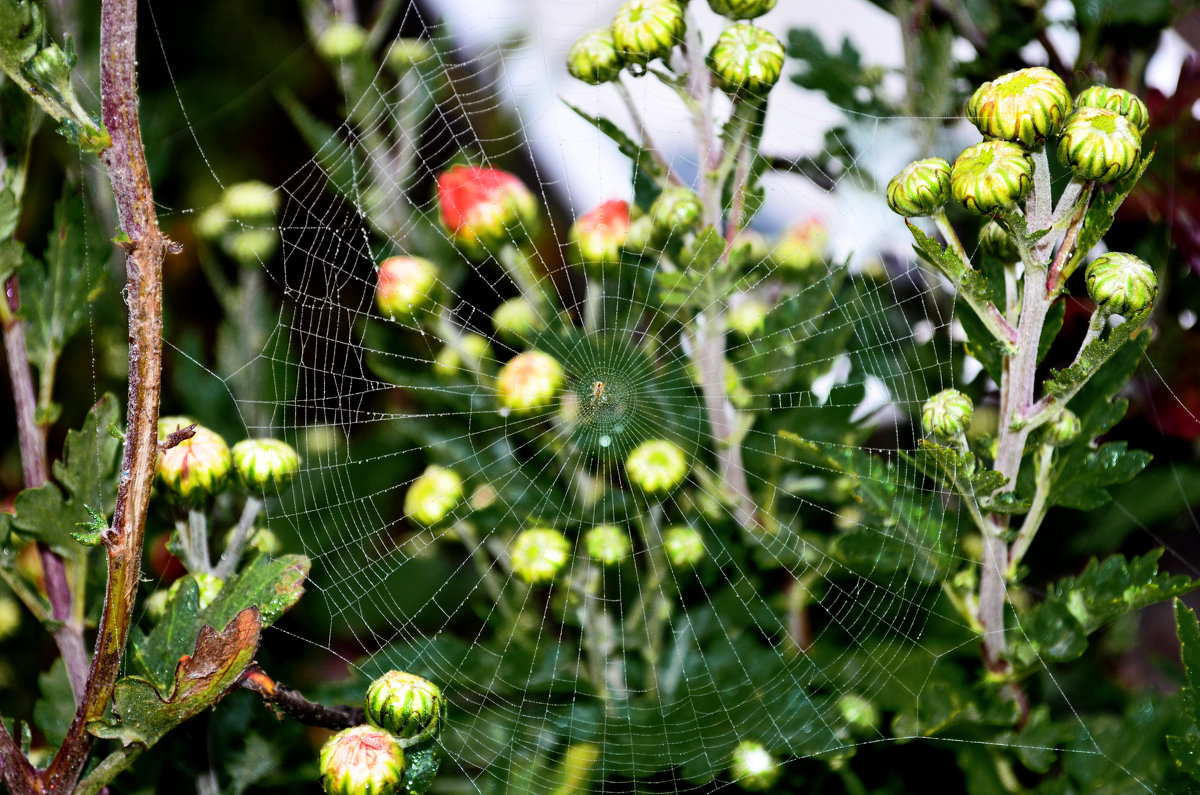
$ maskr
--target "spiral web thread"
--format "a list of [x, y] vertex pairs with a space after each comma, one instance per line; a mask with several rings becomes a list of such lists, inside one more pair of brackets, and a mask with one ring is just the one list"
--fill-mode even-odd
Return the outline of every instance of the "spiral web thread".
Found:
[[[792, 561], [756, 576], [714, 476], [714, 447], [698, 420], [705, 403], [690, 377], [685, 345], [676, 334], [650, 356], [640, 350], [646, 324], [660, 320], [660, 308], [626, 297], [621, 282], [590, 330], [581, 328], [587, 297], [581, 278], [558, 273], [560, 254], [544, 246], [536, 256], [541, 271], [553, 271], [554, 301], [572, 318], [575, 334], [506, 342], [493, 334], [488, 314], [500, 302], [523, 292], [494, 261], [471, 262], [429, 234], [438, 228], [435, 201], [393, 180], [382, 192], [331, 198], [339, 170], [366, 161], [363, 141], [406, 113], [406, 89], [381, 73], [377, 84], [392, 87], [354, 102], [338, 135], [280, 186], [282, 260], [261, 267], [279, 294], [278, 328], [248, 367], [268, 367], [274, 376], [265, 395], [240, 395], [236, 373], [211, 374], [227, 384], [251, 435], [279, 435], [298, 448], [304, 464], [289, 498], [268, 505], [270, 525], [297, 539], [314, 563], [307, 598], [322, 601], [329, 625], [285, 625], [367, 677], [397, 666], [442, 683], [451, 701], [442, 777], [458, 777], [475, 791], [499, 791], [524, 766], [538, 786], [553, 787], [554, 761], [570, 743], [604, 743], [597, 781], [652, 776], [662, 791], [728, 784], [727, 759], [739, 740], [760, 740], [783, 759], [850, 752], [858, 744], [884, 741], [886, 729], [851, 727], [838, 707], [849, 696], [919, 702], [924, 686], [901, 683], [896, 672], [963, 651], [926, 635], [926, 612], [940, 611], [938, 582], [918, 589], [902, 568], [857, 576], [804, 540], [804, 532], [845, 533], [865, 527], [850, 502], [832, 503], [820, 495], [839, 486], [841, 473], [805, 461], [772, 430], [749, 429], [745, 444], [751, 491], [780, 505], [781, 526], [758, 554]], [[925, 509], [936, 519], [950, 498], [893, 451], [912, 448], [926, 387], [924, 368], [959, 376], [948, 343], [925, 344], [955, 327], [942, 290], [904, 268], [848, 276], [836, 261], [790, 293], [780, 289], [780, 273], [767, 272], [748, 290], [775, 298], [777, 308], [819, 297], [820, 310], [753, 343], [728, 335], [729, 358], [768, 356], [781, 346], [844, 337], [857, 355], [780, 362], [779, 368], [805, 366], [823, 374], [811, 390], [750, 395], [769, 411], [844, 412], [878, 428], [867, 443], [894, 462], [896, 481], [922, 489]], [[494, 386], [459, 374], [438, 378], [431, 369], [444, 344], [411, 321], [381, 317], [374, 304], [375, 266], [387, 254], [427, 255], [453, 277], [440, 283], [451, 326], [487, 337], [490, 348], [481, 365], [493, 375], [515, 352], [550, 345], [568, 373], [561, 403], [548, 414], [500, 416]], [[526, 151], [534, 118], [499, 138], [460, 131], [515, 88], [499, 51], [472, 52], [410, 8], [400, 27], [422, 27], [436, 47], [439, 68], [468, 85], [429, 109], [411, 182], [427, 186], [460, 147], [476, 165], [503, 167]], [[674, 601], [661, 634], [664, 659], [656, 683], [632, 674], [650, 617], [612, 640], [628, 654], [625, 677], [606, 682], [629, 690], [620, 707], [574, 712], [595, 688], [580, 670], [593, 664], [576, 628], [559, 620], [565, 600], [610, 620]], [[423, 529], [402, 514], [403, 495], [428, 462], [450, 467], [465, 477], [467, 494], [486, 484], [501, 496], [470, 532]], [[662, 506], [623, 481], [621, 459], [633, 442], [664, 435], [690, 456], [687, 484], [721, 514], [715, 521], [668, 496]], [[526, 588], [505, 565], [514, 533], [538, 524], [556, 525], [572, 541], [572, 558], [553, 588]], [[605, 574], [585, 556], [582, 532], [601, 523], [626, 529], [635, 550], [622, 575]], [[703, 536], [707, 560], [694, 572], [666, 564], [660, 533], [686, 519]], [[570, 184], [540, 175], [535, 162], [524, 176], [543, 206], [556, 202], [575, 218], [592, 208], [573, 202]], [[878, 240], [883, 210], [825, 218], [857, 239]], [[797, 654], [793, 633], [808, 631], [778, 622], [786, 599], [810, 601], [807, 654]], [[886, 119], [855, 119], [868, 141], [863, 154], [887, 145]], [[944, 547], [962, 556], [955, 539], [900, 539], [916, 558]], [[621, 506], [586, 495], [600, 472], [627, 497]], [[499, 445], [526, 467], [494, 467], [482, 478], [475, 467]], [[766, 207], [804, 205], [798, 186], [775, 188]], [[755, 455], [778, 458], [778, 483], [756, 477]], [[663, 735], [654, 716], [665, 714], [693, 731]], [[437, 428], [438, 444], [419, 444], [407, 427]], [[846, 277], [859, 284], [848, 304], [835, 302]], [[702, 309], [715, 316], [734, 307], [726, 294]], [[399, 218], [390, 229], [372, 228], [367, 216]], [[697, 171], [685, 152], [673, 162], [683, 174]], [[1113, 750], [1097, 745], [1077, 753], [1110, 759]], [[513, 629], [502, 611], [516, 607], [525, 618]], [[855, 167], [837, 178], [838, 188], [861, 177]], [[568, 219], [556, 226], [555, 244], [564, 247]], [[580, 594], [597, 577], [605, 584], [593, 597]], [[406, 372], [403, 390], [380, 375]], [[903, 350], [921, 344], [924, 358], [904, 359]], [[618, 433], [631, 440], [604, 455]], [[471, 522], [465, 502], [455, 515]]]

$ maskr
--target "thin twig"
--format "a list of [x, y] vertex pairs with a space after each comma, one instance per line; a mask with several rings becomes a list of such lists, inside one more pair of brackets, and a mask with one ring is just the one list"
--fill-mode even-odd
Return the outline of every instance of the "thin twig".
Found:
[[263, 502], [256, 497], [250, 496], [246, 500], [240, 519], [213, 572], [221, 580], [227, 579], [234, 571], [244, 549], [259, 513], [263, 506]]
[[238, 686], [260, 695], [264, 701], [303, 724], [336, 730], [348, 728], [364, 723], [364, 711], [360, 708], [346, 705], [326, 706], [308, 700], [300, 692], [278, 682], [271, 677], [256, 663], [251, 663], [238, 682]]
[[158, 452], [157, 427], [161, 380], [162, 308], [161, 273], [163, 256], [174, 247], [160, 232], [140, 131], [136, 87], [137, 0], [102, 0], [100, 26], [102, 119], [113, 144], [100, 155], [112, 183], [121, 229], [125, 236], [130, 340], [127, 430], [113, 525], [101, 535], [108, 557], [106, 594], [84, 698], [61, 746], [42, 777], [46, 791], [69, 793], [77, 782], [90, 753], [94, 737], [85, 729], [89, 721], [102, 717], [111, 700], [129, 630], [140, 573], [144, 528]]

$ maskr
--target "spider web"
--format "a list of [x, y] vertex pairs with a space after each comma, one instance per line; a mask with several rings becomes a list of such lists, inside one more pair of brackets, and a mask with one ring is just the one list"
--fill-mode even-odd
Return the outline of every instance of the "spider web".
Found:
[[[279, 297], [272, 330], [256, 355], [222, 376], [251, 435], [278, 435], [298, 448], [304, 463], [290, 494], [267, 507], [272, 526], [288, 527], [313, 562], [308, 599], [322, 602], [328, 624], [287, 627], [367, 677], [398, 667], [442, 685], [451, 703], [442, 776], [470, 791], [549, 791], [563, 782], [565, 759], [597, 745], [595, 785], [621, 792], [639, 778], [656, 792], [729, 785], [729, 758], [740, 741], [758, 740], [781, 759], [849, 757], [861, 744], [923, 737], [926, 726], [872, 721], [870, 711], [915, 715], [939, 683], [938, 660], [973, 654], [976, 637], [942, 597], [941, 584], [971, 558], [949, 498], [900, 455], [920, 438], [919, 407], [933, 391], [975, 379], [980, 366], [961, 354], [961, 336], [947, 292], [911, 266], [902, 223], [887, 211], [879, 185], [919, 152], [904, 150], [910, 120], [852, 116], [808, 97], [800, 109], [777, 97], [768, 122], [767, 144], [789, 129], [810, 148], [833, 123], [844, 120], [856, 156], [820, 190], [797, 175], [772, 176], [753, 227], [771, 236], [791, 222], [815, 219], [831, 238], [815, 264], [797, 273], [766, 258], [750, 280], [710, 298], [685, 288], [698, 316], [717, 326], [751, 298], [771, 307], [758, 334], [724, 333], [725, 357], [736, 368], [714, 387], [696, 365], [695, 325], [680, 324], [644, 269], [617, 268], [601, 284], [565, 261], [569, 223], [607, 197], [630, 199], [629, 167], [604, 135], [561, 112], [558, 96], [614, 119], [632, 135], [643, 121], [685, 181], [702, 173], [687, 116], [645, 78], [629, 83], [640, 120], [615, 101], [613, 88], [570, 85], [560, 65], [570, 38], [550, 53], [533, 37], [485, 45], [473, 40], [481, 29], [515, 29], [509, 13], [481, 0], [464, 0], [466, 23], [442, 26], [410, 6], [396, 27], [420, 33], [432, 50], [399, 77], [381, 66], [368, 87], [353, 87], [348, 64], [332, 65], [348, 96], [345, 118], [278, 189], [281, 258], [257, 269]], [[539, 198], [544, 227], [531, 230], [533, 285], [513, 280], [495, 259], [473, 260], [453, 249], [439, 223], [432, 181], [453, 161], [514, 170]], [[377, 264], [386, 256], [425, 256], [439, 266], [440, 318], [382, 316], [374, 302]], [[500, 410], [495, 375], [514, 355], [533, 348], [552, 354], [564, 367], [565, 384], [550, 410], [527, 415]], [[763, 526], [744, 527], [720, 469], [727, 448], [712, 439], [705, 394], [733, 395], [745, 473]], [[622, 461], [641, 442], [664, 437], [686, 451], [689, 472], [683, 487], [658, 500], [628, 483]], [[511, 552], [518, 532], [541, 525], [561, 530], [572, 545], [571, 556], [552, 586], [530, 586], [513, 574]], [[430, 463], [457, 471], [466, 491], [448, 520], [425, 528], [404, 513], [404, 494]], [[584, 534], [597, 525], [615, 525], [631, 543], [631, 558], [611, 568], [587, 557]], [[492, 326], [497, 306], [524, 297], [538, 314], [537, 330], [505, 337]], [[663, 534], [681, 525], [699, 532], [705, 555], [695, 567], [670, 564]], [[689, 11], [710, 41], [720, 24], [700, 2]], [[1094, 743], [1075, 753], [1109, 759], [1113, 750]], [[476, 362], [467, 349], [472, 334], [488, 344]], [[799, 446], [784, 431], [820, 444]], [[717, 97], [718, 121], [730, 109]]]

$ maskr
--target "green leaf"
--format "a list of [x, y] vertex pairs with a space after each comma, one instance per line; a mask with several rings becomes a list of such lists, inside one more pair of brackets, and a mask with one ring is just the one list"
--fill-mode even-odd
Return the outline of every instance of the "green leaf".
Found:
[[1126, 319], [1121, 325], [1109, 329], [1088, 343], [1075, 363], [1065, 369], [1054, 371], [1044, 385], [1045, 394], [1061, 399], [1068, 398], [1077, 391], [1110, 359], [1130, 341], [1142, 340], [1142, 351], [1150, 333], [1139, 333], [1153, 308], [1151, 304], [1143, 312]]
[[872, 91], [867, 99], [860, 98], [863, 86], [874, 87], [879, 81], [874, 79], [862, 62], [861, 56], [849, 38], [844, 38], [839, 51], [828, 51], [819, 36], [811, 29], [791, 29], [788, 38], [788, 56], [803, 62], [804, 68], [791, 79], [803, 88], [823, 92], [833, 104], [845, 109], [874, 117], [892, 113], [890, 107]]
[[113, 719], [95, 719], [86, 726], [94, 736], [121, 741], [126, 746], [136, 743], [146, 747], [152, 746], [167, 733], [183, 722], [216, 704], [237, 681], [257, 651], [262, 625], [258, 607], [250, 606], [239, 613], [221, 633], [207, 625], [201, 628], [191, 653], [181, 658], [174, 670], [173, 687], [164, 699], [153, 684], [141, 678], [125, 677], [117, 682], [113, 702]]
[[53, 746], [60, 746], [64, 740], [76, 710], [76, 702], [64, 663], [61, 657], [55, 660], [48, 671], [41, 673], [38, 677], [39, 698], [34, 706], [34, 719], [38, 728]]
[[233, 755], [226, 767], [231, 780], [229, 789], [235, 795], [241, 795], [255, 784], [279, 770], [283, 760], [273, 744], [256, 733], [250, 733], [246, 738], [244, 746], [241, 751]]
[[8, 240], [15, 230], [20, 216], [20, 206], [11, 187], [11, 183], [6, 179], [4, 187], [0, 191], [0, 240]]
[[1125, 483], [1131, 480], [1147, 466], [1152, 458], [1151, 454], [1144, 451], [1127, 449], [1127, 442], [1103, 443], [1098, 449], [1092, 450], [1086, 445], [1080, 445], [1071, 451], [1060, 461], [1056, 461], [1053, 468], [1050, 504], [1081, 510], [1092, 510], [1108, 502], [1111, 498], [1108, 487]]
[[299, 600], [304, 591], [303, 584], [310, 567], [309, 559], [301, 555], [285, 555], [275, 558], [259, 555], [225, 583], [210, 605], [201, 611], [199, 589], [194, 579], [185, 577], [168, 602], [163, 616], [147, 636], [134, 632], [131, 660], [142, 676], [165, 694], [174, 680], [175, 667], [181, 656], [187, 654], [203, 626], [224, 626], [247, 607], [256, 607], [261, 627], [268, 627]]
[[689, 268], [699, 271], [706, 271], [710, 269], [718, 262], [725, 250], [726, 246], [725, 240], [719, 231], [711, 226], [707, 226], [698, 233], [695, 240], [688, 248], [690, 256], [684, 264]]
[[654, 159], [649, 150], [641, 146], [626, 134], [620, 127], [605, 117], [591, 115], [568, 102], [563, 101], [566, 106], [616, 143], [620, 152], [632, 160], [637, 172], [644, 174], [659, 182], [666, 176], [663, 170]]
[[1088, 636], [1115, 619], [1159, 601], [1193, 591], [1200, 583], [1185, 576], [1157, 572], [1157, 562], [1163, 550], [1159, 549], [1128, 561], [1123, 556], [1112, 556], [1101, 562], [1093, 558], [1078, 576], [1065, 578], [1052, 586], [1044, 601], [1018, 616], [1023, 637], [1013, 648], [1012, 657], [1019, 667], [1026, 668], [1045, 662], [1065, 662], [1079, 657], [1086, 649]]
[[118, 414], [117, 400], [111, 395], [106, 395], [89, 412], [81, 429], [67, 433], [64, 461], [54, 463], [54, 473], [62, 489], [53, 483], [22, 491], [15, 500], [15, 526], [24, 537], [47, 542], [63, 555], [72, 555], [78, 548], [73, 537], [79, 528], [92, 522], [97, 511], [90, 506], [99, 506], [99, 511], [110, 514], [115, 505], [118, 442], [107, 433], [108, 425], [116, 421]]
[[1190, 724], [1182, 735], [1167, 735], [1166, 740], [1171, 754], [1179, 768], [1195, 780], [1200, 781], [1200, 710], [1200, 625], [1195, 612], [1178, 598], [1173, 602], [1178, 635], [1181, 646], [1181, 655], [1187, 683], [1178, 695]]
[[26, 321], [26, 340], [29, 361], [43, 373], [54, 369], [68, 339], [79, 330], [88, 316], [88, 306], [103, 290], [104, 273], [95, 267], [87, 256], [85, 219], [82, 198], [76, 195], [66, 195], [55, 205], [54, 224], [49, 235], [43, 262], [31, 261], [22, 267], [20, 277], [21, 301], [21, 315]]
[[901, 453], [904, 458], [912, 462], [924, 473], [944, 486], [954, 489], [973, 509], [973, 513], [977, 515], [981, 512], [1000, 512], [1019, 513], [1028, 511], [1030, 504], [1026, 501], [1014, 499], [1010, 496], [1004, 499], [993, 499], [993, 494], [1005, 485], [1007, 480], [1001, 473], [984, 467], [974, 453], [941, 446], [922, 438], [915, 454]]

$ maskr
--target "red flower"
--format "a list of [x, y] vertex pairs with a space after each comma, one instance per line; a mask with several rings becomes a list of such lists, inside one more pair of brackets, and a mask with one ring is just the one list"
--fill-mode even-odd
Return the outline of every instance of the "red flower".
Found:
[[630, 208], [626, 201], [614, 199], [605, 202], [577, 219], [571, 230], [569, 240], [571, 257], [577, 262], [606, 264], [619, 262], [621, 248], [625, 241], [631, 225]]
[[453, 167], [438, 177], [438, 191], [441, 219], [452, 240], [469, 254], [478, 257], [509, 243], [518, 244], [529, 237], [537, 222], [537, 205], [533, 195], [517, 177], [501, 170], [460, 165]]

